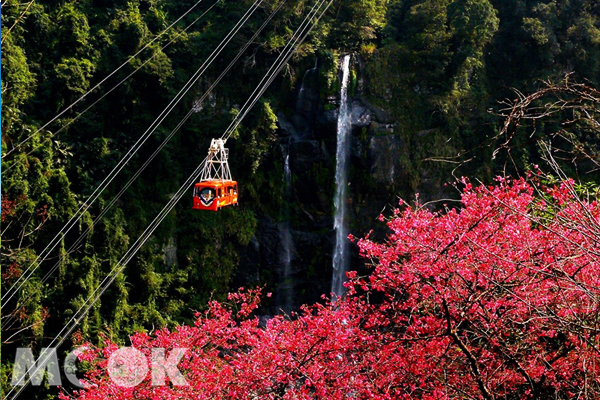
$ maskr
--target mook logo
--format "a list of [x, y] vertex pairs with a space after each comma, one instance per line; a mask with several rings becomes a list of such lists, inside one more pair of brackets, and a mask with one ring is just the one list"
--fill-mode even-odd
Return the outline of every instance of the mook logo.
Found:
[[[140, 384], [151, 372], [151, 385], [156, 386], [163, 386], [167, 384], [167, 376], [173, 386], [188, 386], [187, 382], [179, 370], [177, 365], [188, 350], [187, 348], [175, 348], [170, 351], [167, 358], [165, 348], [153, 348], [149, 359], [142, 351], [133, 347], [123, 347], [111, 353], [107, 363], [107, 371], [112, 382], [119, 386], [126, 387], [134, 387]], [[33, 386], [40, 386], [46, 373], [49, 386], [62, 386], [62, 382], [56, 348], [46, 348], [42, 349], [40, 356], [36, 362], [31, 348], [17, 348], [11, 383], [14, 386], [23, 386], [30, 381]], [[89, 349], [84, 346], [71, 351], [65, 358], [63, 366], [63, 372], [68, 381], [77, 387], [82, 388], [87, 387], [77, 376], [77, 364], [78, 356]]]

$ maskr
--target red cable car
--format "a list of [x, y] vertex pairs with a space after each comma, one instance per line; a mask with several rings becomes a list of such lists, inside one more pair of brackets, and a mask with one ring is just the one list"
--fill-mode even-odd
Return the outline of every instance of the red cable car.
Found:
[[232, 205], [237, 206], [238, 204], [238, 191], [237, 182], [229, 180], [227, 181], [202, 181], [195, 184], [193, 199], [193, 209], [217, 211], [223, 207]]
[[193, 195], [193, 209], [217, 211], [222, 207], [238, 205], [238, 187], [237, 182], [232, 180], [230, 170], [228, 164], [228, 149], [224, 148], [225, 140], [221, 139], [212, 139], [207, 158], [201, 174], [200, 182], [195, 184]]

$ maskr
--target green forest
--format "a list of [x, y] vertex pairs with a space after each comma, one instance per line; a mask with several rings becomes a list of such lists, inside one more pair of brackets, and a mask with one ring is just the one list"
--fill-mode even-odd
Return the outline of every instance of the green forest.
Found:
[[[205, 311], [210, 300], [225, 301], [228, 293], [241, 286], [262, 288], [277, 295], [264, 299], [258, 315], [275, 315], [283, 305], [278, 293], [285, 284], [294, 286], [293, 310], [306, 303], [322, 302], [321, 295], [330, 295], [336, 144], [334, 115], [339, 106], [341, 57], [351, 54], [349, 97], [371, 119], [353, 125], [349, 184], [350, 234], [385, 238], [385, 226], [376, 219], [398, 205], [398, 197], [412, 201], [418, 193], [422, 202], [460, 197], [453, 183], [462, 176], [489, 185], [497, 175], [521, 177], [539, 168], [551, 179], [573, 178], [582, 192], [597, 193], [600, 140], [597, 118], [600, 108], [600, 2], [588, 0], [333, 0], [284, 67], [228, 140], [230, 170], [240, 186], [240, 206], [213, 212], [192, 210], [191, 187], [81, 321], [58, 353], [65, 354], [73, 344], [89, 342], [100, 346], [107, 339], [126, 346], [132, 334], [192, 324], [196, 313]], [[36, 354], [51, 341], [92, 294], [205, 157], [212, 138], [221, 137], [316, 2], [304, 0], [262, 0], [248, 20], [103, 191], [96, 190], [125, 157], [254, 3], [247, 0], [3, 0], [1, 8], [1, 81], [2, 177], [1, 256], [3, 296], [1, 330], [1, 390], [10, 391], [15, 349], [28, 346]], [[283, 281], [276, 266], [281, 247], [278, 228], [287, 225], [294, 232], [293, 283]], [[27, 399], [56, 399], [59, 390], [46, 383], [23, 392]], [[146, 161], [192, 109], [189, 119], [147, 166]], [[210, 87], [248, 41], [246, 50], [215, 88]], [[365, 269], [357, 246], [351, 245], [352, 269]], [[287, 156], [291, 164], [291, 191], [285, 188]], [[84, 206], [86, 210], [67, 233], [63, 229]], [[303, 92], [306, 96], [306, 112], [298, 109]], [[144, 171], [123, 191], [142, 165]], [[275, 16], [261, 29], [272, 12]]]

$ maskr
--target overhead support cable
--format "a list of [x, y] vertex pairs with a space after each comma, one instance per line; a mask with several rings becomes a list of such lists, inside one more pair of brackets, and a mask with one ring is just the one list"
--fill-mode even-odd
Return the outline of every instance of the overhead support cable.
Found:
[[266, 90], [275, 78], [284, 67], [294, 52], [289, 52], [289, 49], [301, 44], [306, 38], [314, 26], [314, 24], [310, 25], [309, 29], [304, 33], [301, 32], [316, 18], [318, 21], [330, 6], [333, 0], [330, 1], [325, 9], [319, 14], [319, 9], [328, 0], [320, 0], [314, 5], [309, 14], [298, 29], [293, 35], [267, 73], [263, 78], [242, 108], [244, 111], [239, 113], [234, 119], [221, 137], [225, 142], [237, 128], [241, 122]]
[[0, 45], [3, 43], [10, 33], [18, 23], [25, 15], [29, 9], [33, 4], [35, 0], [31, 0], [27, 5], [25, 9], [15, 21], [12, 26], [8, 29], [4, 35], [0, 40]]
[[116, 176], [132, 158], [151, 135], [178, 104], [228, 44], [257, 9], [263, 0], [256, 0], [211, 54], [207, 60], [203, 63], [151, 125], [105, 178], [67, 223], [13, 284], [9, 290], [1, 296], [2, 303], [0, 309], [4, 309], [9, 302], [23, 285], [31, 276], [39, 264], [44, 261], [60, 242], [63, 236], [67, 234], [77, 223], [83, 215], [102, 193], [110, 183], [114, 180]]
[[[107, 276], [87, 299], [47, 347], [59, 347], [73, 331], [87, 313], [123, 270], [128, 263], [151, 236], [155, 230], [199, 177], [204, 163], [207, 158], [204, 159], [175, 194], [171, 198], [167, 204], [154, 219], [142, 234], [128, 250]], [[250, 99], [245, 104], [247, 108], [239, 111], [241, 115], [247, 115], [249, 108], [253, 106], [275, 78], [275, 73], [278, 73], [308, 35], [316, 23], [328, 9], [334, 0], [321, 0], [317, 2], [318, 6], [317, 11], [311, 16], [307, 16], [290, 41], [294, 41], [295, 45], [290, 47], [279, 63], [275, 62], [278, 66], [271, 73], [267, 73], [261, 82], [263, 86], [252, 94]], [[41, 357], [35, 365], [31, 366], [23, 377], [35, 375], [49, 359], [51, 355], [49, 354]], [[25, 388], [30, 379], [21, 386], [15, 386], [7, 393], [5, 398], [16, 399]], [[234, 118], [236, 128], [241, 122], [242, 118]], [[228, 129], [223, 134], [222, 138], [233, 132]], [[305, 24], [306, 20], [313, 21], [312, 25]], [[318, 11], [326, 3], [326, 7], [319, 13]], [[17, 390], [13, 397], [8, 397]], [[319, 17], [315, 18], [318, 13]]]
[[[133, 55], [120, 65], [94, 86], [50, 120], [12, 148], [0, 157], [3, 159], [8, 155], [26, 143], [43, 130], [63, 115], [105, 83], [109, 79], [120, 70], [127, 65], [180, 21], [203, 1], [199, 0], [176, 20], [156, 36]], [[138, 67], [124, 79], [121, 81], [95, 102], [67, 124], [54, 133], [53, 136], [64, 129], [101, 100], [109, 93], [114, 90], [138, 71], [147, 63], [156, 57], [155, 54]], [[211, 10], [218, 3], [223, 0], [216, 0], [216, 2], [190, 24], [180, 34], [179, 32], [175, 39], [179, 37], [182, 33], [186, 31]], [[161, 48], [161, 51], [174, 42], [173, 38], [168, 44]]]
[[[59, 259], [50, 270], [48, 270], [40, 282], [45, 283], [60, 266], [65, 260], [68, 255], [75, 251], [81, 243], [110, 209], [113, 207], [120, 198], [167, 144], [183, 125], [194, 113], [193, 106], [185, 116], [163, 141], [160, 145], [138, 170], [120, 190], [119, 192], [94, 220], [79, 237]], [[279, 4], [268, 17], [253, 35], [239, 51], [229, 64], [199, 99], [194, 102], [200, 105], [210, 94], [241, 57], [250, 46], [262, 32], [287, 1], [288, 0], [282, 0]], [[13, 322], [13, 318], [9, 318], [2, 323], [5, 325]], [[13, 326], [9, 325], [7, 329]]]

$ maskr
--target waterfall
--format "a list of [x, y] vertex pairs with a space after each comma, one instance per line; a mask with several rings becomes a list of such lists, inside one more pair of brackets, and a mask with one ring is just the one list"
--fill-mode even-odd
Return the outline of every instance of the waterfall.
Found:
[[289, 146], [285, 147], [282, 145], [284, 157], [284, 189], [285, 187], [284, 198], [285, 202], [283, 220], [277, 225], [281, 240], [281, 247], [279, 260], [283, 268], [279, 288], [279, 299], [280, 307], [286, 312], [290, 312], [293, 308], [293, 283], [291, 266], [292, 258], [294, 251], [294, 244], [291, 232], [289, 205], [292, 199], [292, 177], [289, 162]]
[[334, 219], [334, 227], [336, 234], [336, 238], [333, 259], [333, 267], [332, 292], [339, 297], [343, 294], [344, 290], [343, 284], [346, 278], [345, 274], [347, 270], [349, 261], [348, 244], [347, 211], [346, 207], [347, 195], [347, 166], [350, 148], [349, 143], [350, 129], [351, 125], [348, 101], [348, 88], [350, 55], [346, 55], [343, 60], [342, 64], [343, 74], [341, 87], [339, 111], [337, 125], [336, 171], [335, 175], [336, 189], [334, 201], [335, 208]]
[[303, 105], [305, 94], [306, 81], [308, 76], [312, 74], [317, 70], [318, 58], [315, 58], [315, 63], [313, 67], [305, 72], [302, 79], [301, 85], [296, 102], [296, 112], [298, 113]]

